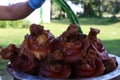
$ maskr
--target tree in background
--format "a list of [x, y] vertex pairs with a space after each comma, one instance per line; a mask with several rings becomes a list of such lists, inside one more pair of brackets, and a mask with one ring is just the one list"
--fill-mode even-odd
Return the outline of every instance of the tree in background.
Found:
[[[79, 4], [83, 5], [84, 11], [84, 13], [79, 13], [80, 18], [81, 16], [96, 17], [103, 17], [103, 13], [105, 13], [112, 14], [114, 18], [115, 16], [116, 18], [116, 14], [120, 12], [120, 0], [65, 0], [67, 1], [71, 1], [73, 4], [77, 5]], [[58, 13], [56, 15], [60, 18], [63, 17], [61, 18], [66, 18], [64, 17], [65, 15], [65, 14], [63, 10], [59, 5], [58, 7], [55, 3], [54, 5], [57, 6], [53, 8], [55, 9], [53, 13], [55, 13], [53, 14]]]
[[102, 14], [102, 4], [103, 0], [69, 0], [75, 4], [78, 4], [80, 3], [85, 6], [83, 7], [84, 9], [84, 15], [87, 16], [100, 16], [101, 18]]
[[115, 1], [110, 1], [111, 6], [111, 10], [110, 11], [114, 18], [116, 18], [116, 14], [119, 13], [120, 9], [120, 2], [117, 0], [113, 0]]
[[114, 16], [112, 17], [117, 17], [115, 15], [120, 12], [120, 0], [69, 0], [75, 4], [79, 4], [80, 3], [84, 5], [84, 15], [87, 16], [97, 16], [102, 17], [102, 16], [104, 12], [110, 13]]
[[103, 3], [103, 8], [104, 12], [106, 12], [113, 15], [112, 17], [116, 18], [116, 14], [120, 12], [120, 0], [104, 0]]

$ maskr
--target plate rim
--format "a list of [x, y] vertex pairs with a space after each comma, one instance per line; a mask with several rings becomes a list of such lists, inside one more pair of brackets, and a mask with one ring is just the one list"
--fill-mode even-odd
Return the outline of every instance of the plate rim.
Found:
[[[107, 54], [111, 57], [116, 57], [117, 62], [118, 64], [117, 68], [113, 71], [107, 74], [94, 77], [88, 78], [78, 78], [76, 79], [85, 80], [106, 80], [113, 79], [117, 77], [120, 77], [120, 57], [113, 54]], [[7, 66], [7, 70], [11, 76], [16, 77], [21, 80], [22, 79], [24, 78], [26, 80], [36, 80], [41, 79], [45, 79], [47, 78], [45, 77], [41, 77], [28, 74], [25, 73], [12, 69], [13, 68], [9, 66], [9, 63]], [[54, 78], [48, 78], [46, 79], [52, 80], [56, 78]], [[26, 76], [24, 76], [20, 75], [21, 74], [24, 74]], [[21, 73], [19, 74], [19, 73], [19, 72]], [[16, 75], [17, 73], [18, 75]], [[21, 76], [21, 78], [19, 77]], [[15, 75], [12, 75], [13, 74]], [[62, 80], [63, 80], [63, 79], [62, 78]]]

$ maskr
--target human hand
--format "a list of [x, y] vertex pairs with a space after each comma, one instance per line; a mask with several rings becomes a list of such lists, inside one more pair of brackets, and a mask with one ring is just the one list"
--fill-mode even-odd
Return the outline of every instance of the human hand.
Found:
[[42, 4], [46, 1], [44, 0], [29, 0], [29, 5], [32, 9], [36, 9], [42, 6]]

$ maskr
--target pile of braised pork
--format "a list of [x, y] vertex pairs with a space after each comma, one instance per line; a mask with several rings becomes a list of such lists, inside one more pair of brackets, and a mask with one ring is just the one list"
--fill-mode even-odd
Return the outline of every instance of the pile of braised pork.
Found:
[[88, 77], [92, 77], [102, 75], [110, 72], [117, 68], [117, 62], [115, 58], [116, 57], [111, 57], [109, 56], [100, 39], [97, 38], [97, 34], [101, 31], [100, 30], [92, 28], [91, 28], [89, 33], [88, 35], [82, 34], [78, 32], [78, 28], [74, 25], [73, 24], [69, 25], [68, 29], [59, 36], [60, 37], [55, 38], [53, 34], [48, 30], [44, 30], [44, 27], [40, 25], [32, 24], [30, 27], [30, 34], [28, 34], [26, 35], [24, 40], [20, 46], [21, 47], [16, 47], [16, 45], [12, 44], [10, 44], [7, 48], [3, 48], [0, 53], [0, 55], [3, 59], [8, 60], [10, 60], [11, 64], [10, 64], [13, 68], [29, 74], [45, 77], [54, 78], [71, 78]]

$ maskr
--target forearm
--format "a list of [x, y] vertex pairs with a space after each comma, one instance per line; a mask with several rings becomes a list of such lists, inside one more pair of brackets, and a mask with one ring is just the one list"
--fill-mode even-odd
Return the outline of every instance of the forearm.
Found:
[[15, 20], [22, 19], [26, 17], [31, 13], [34, 11], [31, 7], [30, 9], [30, 5], [29, 7], [28, 2], [22, 2], [20, 3], [15, 4], [8, 6], [3, 6], [5, 7], [1, 6], [0, 7], [0, 11], [1, 9], [0, 14], [0, 20]]

